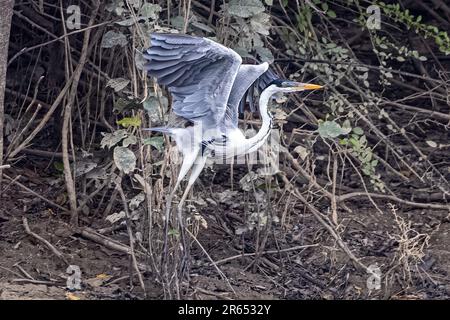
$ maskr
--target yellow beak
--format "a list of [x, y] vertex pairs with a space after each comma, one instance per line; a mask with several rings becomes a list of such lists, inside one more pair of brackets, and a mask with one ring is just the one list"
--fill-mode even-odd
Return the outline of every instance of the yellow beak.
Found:
[[323, 88], [323, 86], [314, 84], [304, 84], [302, 89], [305, 90], [314, 90]]

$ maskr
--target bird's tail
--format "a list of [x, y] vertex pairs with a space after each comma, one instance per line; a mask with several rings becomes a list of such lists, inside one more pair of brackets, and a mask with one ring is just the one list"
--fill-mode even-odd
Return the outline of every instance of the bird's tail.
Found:
[[153, 127], [151, 128], [143, 128], [142, 130], [146, 131], [150, 131], [159, 132], [167, 134], [173, 134], [173, 132], [172, 128], [164, 127]]

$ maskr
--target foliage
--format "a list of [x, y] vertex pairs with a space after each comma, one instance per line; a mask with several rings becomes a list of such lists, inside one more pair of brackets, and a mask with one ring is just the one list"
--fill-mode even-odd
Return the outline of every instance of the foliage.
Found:
[[342, 127], [337, 123], [333, 121], [328, 121], [322, 122], [322, 120], [319, 124], [318, 131], [319, 135], [323, 138], [335, 138], [341, 135], [345, 135], [349, 133], [351, 130], [351, 128], [344, 128]]
[[131, 173], [129, 172], [135, 171], [134, 170], [136, 166], [136, 157], [134, 153], [132, 151], [125, 147], [124, 147], [119, 146], [114, 148], [114, 161], [119, 170], [121, 170], [126, 174]]
[[418, 33], [423, 34], [425, 38], [429, 37], [434, 39], [435, 43], [437, 44], [440, 51], [446, 54], [450, 54], [450, 38], [447, 32], [439, 30], [436, 26], [422, 23], [422, 16], [413, 16], [408, 9], [402, 10], [399, 3], [391, 4], [387, 4], [383, 2], [378, 2], [383, 11], [386, 15], [390, 17], [396, 22], [400, 22], [406, 25], [407, 29], [411, 29]]
[[156, 137], [152, 137], [144, 139], [143, 144], [146, 145], [150, 145], [154, 147], [160, 152], [162, 152], [164, 148], [164, 140], [162, 136], [154, 136]]
[[265, 7], [260, 0], [248, 0], [244, 1], [238, 0], [230, 0], [228, 4], [227, 10], [229, 14], [238, 17], [247, 18], [252, 17], [261, 13], [265, 11]]
[[[186, 126], [171, 114], [171, 99], [167, 90], [145, 75], [142, 51], [149, 46], [148, 33], [153, 32], [186, 33], [210, 38], [236, 50], [246, 63], [271, 62], [273, 70], [282, 78], [325, 85], [325, 90], [276, 97], [278, 105], [271, 107], [275, 132], [280, 132], [280, 154], [277, 171], [266, 175], [263, 166], [219, 166], [205, 172], [202, 188], [195, 186], [185, 213], [187, 226], [193, 235], [217, 221], [222, 222], [226, 237], [238, 236], [255, 255], [252, 262], [257, 271], [265, 248], [284, 236], [271, 250], [296, 241], [297, 226], [311, 222], [303, 210], [316, 214], [327, 231], [336, 227], [335, 236], [341, 233], [341, 213], [360, 205], [359, 199], [370, 199], [376, 210], [383, 211], [386, 199], [421, 208], [442, 208], [450, 190], [448, 179], [448, 88], [449, 24], [442, 13], [427, 2], [389, 2], [350, 0], [273, 1], [269, 0], [177, 1], [112, 0], [101, 4], [89, 27], [87, 23], [94, 12], [94, 2], [76, 1], [82, 8], [82, 30], [63, 30], [59, 1], [18, 2], [12, 32], [8, 68], [5, 123], [5, 161], [12, 166], [31, 166], [29, 172], [48, 173], [39, 166], [49, 155], [52, 159], [50, 188], [68, 196], [47, 203], [59, 209], [67, 206], [67, 198], [78, 208], [72, 212], [91, 215], [83, 223], [99, 218], [117, 226], [125, 221], [130, 238], [126, 245], [134, 245], [138, 260], [148, 262], [168, 296], [176, 281], [184, 287], [184, 278], [176, 274], [186, 260], [176, 254], [190, 252], [182, 246], [177, 214], [164, 215], [168, 196], [175, 183], [180, 159], [170, 138], [144, 128], [169, 125]], [[260, 115], [246, 111], [238, 125], [247, 132], [259, 129]], [[368, 27], [370, 5], [378, 5], [381, 10], [381, 29]], [[227, 212], [214, 218], [216, 205]], [[62, 150], [60, 135], [70, 139]], [[61, 127], [61, 113], [70, 125]], [[283, 229], [272, 230], [279, 223]], [[32, 182], [30, 189], [38, 190]]]
[[122, 126], [126, 128], [131, 127], [135, 127], [137, 128], [141, 126], [141, 121], [140, 117], [127, 117], [117, 121], [117, 124]]

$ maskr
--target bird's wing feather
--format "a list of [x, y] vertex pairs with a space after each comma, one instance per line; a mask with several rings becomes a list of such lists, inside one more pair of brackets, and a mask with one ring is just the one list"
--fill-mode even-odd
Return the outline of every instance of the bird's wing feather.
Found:
[[192, 121], [211, 125], [216, 124], [223, 120], [229, 95], [238, 70], [242, 60], [236, 52], [208, 39], [184, 35], [155, 33], [151, 34], [151, 47], [143, 53], [148, 62], [145, 67], [149, 75], [155, 77], [159, 83], [168, 87], [173, 97], [173, 110], [175, 114]]
[[261, 63], [263, 64], [255, 65], [243, 64], [240, 66], [233, 85], [228, 101], [225, 119], [225, 123], [229, 126], [236, 127], [238, 122], [238, 109], [240, 102], [250, 87], [261, 75], [267, 71], [268, 67], [268, 63]]
[[260, 94], [272, 81], [279, 78], [275, 72], [269, 68], [268, 63], [264, 63], [257, 65], [250, 65], [242, 64], [237, 75], [229, 98], [226, 112], [225, 123], [227, 127], [237, 127], [238, 123], [238, 114], [244, 112], [244, 107], [247, 101], [248, 101], [252, 112], [256, 111], [253, 98], [255, 94], [255, 90]]
[[246, 101], [247, 100], [248, 100], [250, 107], [250, 108], [253, 112], [257, 110], [256, 109], [254, 105], [254, 99], [253, 101], [255, 90], [260, 94], [264, 89], [268, 87], [270, 83], [274, 80], [279, 79], [279, 77], [272, 69], [268, 68], [266, 72], [265, 72], [255, 81], [254, 85], [250, 87], [246, 94], [241, 101], [240, 108], [240, 112], [243, 112], [243, 108]]

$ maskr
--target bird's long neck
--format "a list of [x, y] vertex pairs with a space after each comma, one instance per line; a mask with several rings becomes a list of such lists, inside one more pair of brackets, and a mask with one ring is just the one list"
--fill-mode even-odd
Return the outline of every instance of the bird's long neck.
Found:
[[262, 121], [262, 125], [260, 129], [256, 135], [246, 140], [247, 141], [249, 148], [248, 152], [253, 152], [263, 144], [267, 139], [271, 131], [272, 127], [272, 121], [273, 123], [272, 117], [268, 109], [268, 105], [270, 97], [275, 93], [271, 90], [266, 88], [261, 94], [259, 100], [259, 106], [260, 114]]

